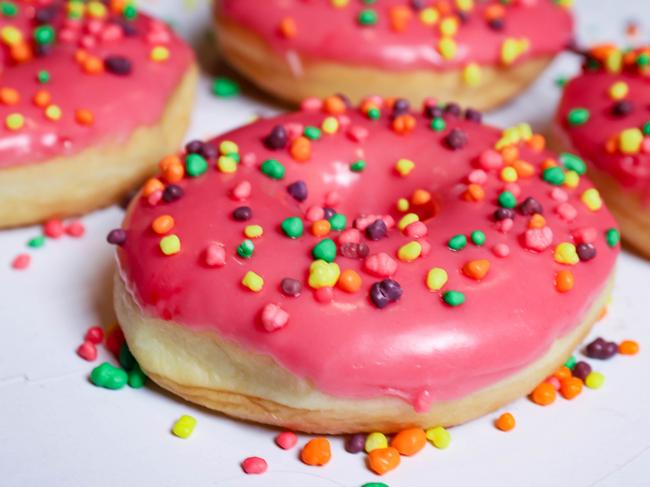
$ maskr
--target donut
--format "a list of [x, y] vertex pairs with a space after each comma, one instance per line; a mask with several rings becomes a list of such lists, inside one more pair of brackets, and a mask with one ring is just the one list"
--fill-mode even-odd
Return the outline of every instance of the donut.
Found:
[[620, 224], [623, 237], [628, 244], [650, 259], [650, 116], [647, 109], [650, 104], [650, 47], [643, 47], [630, 51], [623, 51], [612, 45], [601, 45], [593, 48], [587, 54], [583, 72], [565, 86], [554, 124], [557, 144], [579, 153], [589, 164], [590, 175]]
[[569, 153], [555, 157], [544, 148], [544, 138], [523, 124], [502, 131], [482, 124], [480, 112], [427, 101], [422, 110], [411, 110], [407, 101], [370, 98], [356, 108], [335, 97], [306, 100], [301, 111], [258, 121], [206, 142], [192, 141], [184, 153], [164, 160], [155, 185], [164, 185], [162, 196], [146, 188], [132, 201], [122, 226], [109, 232], [108, 241], [116, 245], [118, 266], [114, 282], [114, 307], [130, 349], [143, 369], [156, 383], [188, 400], [236, 417], [308, 432], [396, 431], [410, 426], [455, 425], [484, 414], [528, 393], [567, 359], [601, 313], [609, 298], [618, 248], [616, 223], [584, 174], [584, 162]]
[[226, 61], [261, 88], [289, 102], [298, 103], [307, 96], [325, 97], [333, 93], [344, 93], [357, 103], [368, 93], [384, 96], [400, 96], [416, 104], [434, 92], [439, 99], [485, 110], [502, 104], [526, 88], [571, 40], [573, 28], [568, 2], [544, 0], [499, 1], [446, 0], [424, 1], [390, 0], [370, 4], [359, 0], [266, 0], [218, 0], [216, 4], [216, 36], [219, 49]]
[[0, 227], [23, 225], [85, 212], [113, 203], [156, 171], [156, 164], [162, 156], [178, 149], [188, 125], [197, 76], [193, 53], [165, 24], [138, 11], [130, 1], [119, 0], [86, 2], [55, 0], [47, 1], [15, 0], [3, 3], [0, 13], [0, 188]]

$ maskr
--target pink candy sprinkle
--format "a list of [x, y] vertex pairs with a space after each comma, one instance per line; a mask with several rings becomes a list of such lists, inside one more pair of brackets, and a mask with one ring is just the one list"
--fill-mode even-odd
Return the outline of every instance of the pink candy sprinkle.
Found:
[[477, 184], [481, 185], [487, 182], [487, 174], [484, 170], [480, 169], [476, 169], [471, 172], [468, 176], [468, 181], [471, 183]]
[[552, 189], [550, 193], [550, 197], [555, 201], [560, 202], [565, 202], [567, 201], [569, 196], [567, 192], [565, 190], [556, 187]]
[[584, 227], [586, 228], [581, 228], [573, 231], [572, 234], [577, 243], [593, 243], [597, 238], [598, 232], [595, 228], [591, 227]]
[[78, 220], [74, 220], [70, 222], [65, 228], [65, 232], [70, 236], [76, 238], [82, 237], [85, 233], [85, 226]]
[[388, 277], [396, 273], [398, 262], [385, 252], [380, 253], [371, 255], [366, 258], [364, 262], [364, 266], [367, 271], [379, 277]]
[[226, 253], [224, 245], [218, 242], [212, 242], [205, 250], [205, 262], [207, 266], [214, 267], [221, 267], [225, 265], [226, 261]]
[[308, 208], [306, 212], [305, 217], [308, 221], [313, 222], [323, 219], [325, 214], [323, 207], [313, 206]]
[[417, 221], [410, 224], [404, 229], [404, 233], [408, 236], [412, 238], [420, 238], [426, 236], [428, 232], [427, 226], [421, 221]]
[[565, 202], [561, 204], [555, 209], [557, 213], [564, 221], [571, 222], [576, 218], [578, 213], [575, 207], [569, 203]]
[[551, 245], [553, 240], [553, 233], [550, 227], [546, 226], [545, 227], [528, 229], [525, 233], [525, 247], [532, 250], [539, 251], [543, 251]]
[[355, 142], [363, 142], [367, 138], [369, 134], [368, 130], [364, 127], [358, 126], [351, 126], [347, 133], [348, 137]]
[[479, 164], [483, 169], [487, 170], [500, 169], [503, 165], [503, 159], [500, 153], [496, 151], [491, 149], [486, 149], [479, 157]]
[[430, 253], [431, 249], [431, 244], [426, 240], [421, 239], [417, 241], [420, 243], [421, 247], [421, 257], [425, 257]]
[[21, 253], [15, 257], [11, 264], [12, 268], [16, 270], [24, 270], [30, 265], [31, 261], [31, 257], [29, 254]]
[[550, 384], [557, 390], [559, 390], [561, 385], [561, 384], [560, 380], [557, 377], [551, 376], [545, 380], [545, 382]]
[[287, 136], [290, 141], [294, 140], [303, 134], [304, 130], [303, 124], [297, 123], [286, 123], [285, 127], [287, 134]]
[[644, 137], [641, 146], [641, 152], [644, 153], [650, 153], [650, 137], [646, 137], [648, 136]]
[[521, 193], [521, 189], [519, 184], [517, 183], [512, 182], [504, 185], [504, 190], [509, 191], [516, 197], [518, 197]]
[[161, 201], [163, 192], [162, 190], [154, 190], [147, 198], [147, 203], [151, 206], [155, 206]]
[[93, 343], [98, 344], [102, 342], [104, 338], [104, 331], [102, 327], [98, 326], [93, 326], [88, 329], [85, 335], [85, 341]]
[[333, 287], [322, 287], [314, 291], [314, 296], [317, 302], [324, 304], [330, 303], [333, 299]]
[[255, 153], [250, 152], [245, 154], [244, 154], [241, 160], [242, 165], [246, 167], [254, 167], [257, 162], [257, 157]]
[[61, 220], [56, 219], [52, 219], [47, 221], [43, 224], [43, 231], [46, 236], [50, 238], [55, 239], [60, 238], [64, 234], [65, 230], [64, 226]]
[[510, 249], [508, 245], [504, 243], [500, 243], [495, 245], [494, 245], [492, 249], [493, 253], [497, 256], [503, 258], [507, 257], [510, 253]]
[[250, 197], [252, 190], [252, 184], [248, 181], [242, 181], [235, 186], [232, 191], [232, 195], [235, 200], [243, 201]]
[[241, 465], [243, 470], [246, 474], [262, 474], [266, 472], [268, 467], [267, 462], [263, 458], [257, 457], [248, 457], [243, 461]]
[[329, 207], [334, 207], [338, 205], [340, 203], [341, 199], [340, 193], [336, 191], [329, 191], [325, 196], [325, 205]]
[[285, 431], [278, 434], [275, 439], [276, 444], [282, 449], [287, 450], [293, 448], [297, 443], [298, 439], [296, 434], [289, 431]]
[[498, 231], [504, 233], [506, 233], [511, 230], [514, 224], [514, 223], [513, 219], [509, 218], [507, 218], [496, 222], [495, 226]]
[[77, 348], [76, 353], [82, 358], [87, 361], [94, 361], [97, 357], [97, 349], [95, 344], [89, 341], [86, 341]]
[[359, 243], [361, 240], [361, 233], [358, 229], [350, 228], [341, 232], [338, 238], [339, 244], [348, 243]]
[[322, 107], [322, 99], [315, 97], [309, 97], [304, 99], [301, 103], [300, 107], [302, 111], [320, 111]]
[[263, 309], [261, 318], [264, 329], [269, 332], [272, 332], [282, 328], [286, 325], [289, 319], [289, 314], [278, 305], [274, 304], [267, 304]]

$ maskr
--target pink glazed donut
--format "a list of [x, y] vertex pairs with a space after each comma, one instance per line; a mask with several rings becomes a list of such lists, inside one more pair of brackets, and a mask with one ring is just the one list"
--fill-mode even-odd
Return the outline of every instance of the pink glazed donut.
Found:
[[565, 361], [593, 324], [608, 301], [618, 249], [615, 222], [584, 174], [584, 162], [568, 153], [556, 158], [544, 150], [544, 139], [524, 124], [503, 131], [481, 124], [481, 113], [429, 101], [416, 113], [405, 100], [367, 99], [357, 110], [339, 96], [305, 101], [301, 111], [258, 121], [205, 143], [192, 141], [184, 154], [166, 159], [163, 172], [133, 200], [122, 228], [112, 230], [107, 239], [118, 246], [118, 269], [115, 280], [115, 307], [130, 349], [148, 375], [159, 384], [189, 400], [236, 417], [311, 432], [393, 431], [412, 426], [454, 425], [479, 416], [529, 392]]
[[590, 176], [598, 187], [621, 226], [623, 237], [626, 242], [650, 259], [650, 112], [650, 47], [646, 46], [625, 53], [612, 45], [596, 46], [588, 53], [583, 72], [566, 85], [556, 118], [556, 126], [560, 145], [577, 152], [589, 163]]
[[137, 11], [130, 1], [86, 2], [55, 0], [16, 0], [3, 3], [0, 19], [0, 189], [0, 227], [35, 223], [50, 218], [82, 213], [114, 202], [153, 173], [159, 158], [178, 148], [188, 124], [197, 75], [192, 50], [164, 24]]
[[438, 98], [483, 110], [495, 107], [514, 97], [534, 81], [552, 59], [571, 42], [573, 24], [567, 1], [547, 0], [515, 0], [506, 2], [499, 0], [384, 0], [372, 3], [354, 0], [217, 0], [215, 18], [218, 48], [229, 63], [261, 88], [285, 100], [296, 103], [308, 96], [324, 97], [334, 93], [344, 93], [356, 103], [369, 93], [384, 96], [401, 96], [416, 104], [434, 92]]

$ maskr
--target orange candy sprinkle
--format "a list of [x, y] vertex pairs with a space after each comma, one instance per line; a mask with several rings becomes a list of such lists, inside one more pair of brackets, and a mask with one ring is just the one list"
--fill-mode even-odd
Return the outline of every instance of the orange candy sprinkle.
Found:
[[566, 366], [562, 366], [552, 375], [561, 381], [572, 377], [572, 373], [570, 369]]
[[393, 447], [388, 447], [386, 448], [381, 448], [373, 450], [367, 455], [368, 467], [374, 472], [379, 475], [383, 475], [399, 466], [400, 462], [400, 455], [397, 449]]
[[323, 108], [326, 113], [333, 115], [343, 114], [346, 110], [346, 106], [344, 102], [340, 97], [336, 96], [330, 96], [324, 100], [323, 104]]
[[541, 170], [543, 171], [546, 169], [553, 167], [557, 167], [558, 165], [558, 163], [554, 160], [549, 158], [544, 161], [543, 162], [541, 165]]
[[408, 114], [398, 115], [393, 121], [392, 124], [392, 129], [396, 132], [402, 135], [408, 134], [415, 128], [416, 124], [416, 119], [412, 115]]
[[392, 30], [396, 32], [401, 32], [405, 30], [412, 16], [412, 12], [410, 8], [404, 5], [398, 5], [390, 8], [389, 13], [389, 19], [390, 25]]
[[78, 123], [82, 125], [89, 126], [94, 123], [94, 117], [93, 113], [89, 110], [85, 109], [78, 109], [75, 113], [75, 118]]
[[515, 428], [516, 422], [514, 416], [510, 413], [507, 412], [500, 415], [495, 422], [495, 426], [500, 430], [506, 432], [510, 431]]
[[518, 160], [514, 162], [513, 161], [512, 166], [515, 170], [520, 178], [529, 178], [535, 175], [535, 167], [527, 161]]
[[464, 194], [464, 199], [467, 201], [473, 201], [475, 202], [483, 200], [485, 197], [485, 191], [482, 186], [477, 184], [473, 183], [469, 184]]
[[184, 177], [185, 171], [184, 167], [179, 156], [177, 155], [171, 155], [167, 156], [160, 161], [159, 166], [162, 176], [166, 181], [170, 183], [174, 183], [180, 181]]
[[539, 405], [546, 406], [551, 404], [555, 401], [556, 397], [556, 391], [552, 384], [548, 383], [541, 383], [534, 389], [530, 396], [532, 401]]
[[570, 291], [574, 286], [574, 276], [570, 270], [560, 270], [556, 275], [555, 284], [556, 290], [563, 293]]
[[528, 224], [529, 228], [542, 228], [546, 225], [546, 221], [544, 217], [540, 214], [534, 214], [530, 219]]
[[630, 340], [623, 340], [619, 345], [619, 353], [623, 355], [636, 355], [639, 351], [639, 345], [636, 341]]
[[519, 159], [519, 151], [518, 146], [510, 145], [505, 147], [501, 150], [501, 154], [505, 163], [509, 165], [513, 163]]
[[153, 220], [152, 228], [155, 233], [160, 234], [164, 234], [169, 232], [174, 226], [175, 222], [172, 216], [168, 215], [162, 215]]
[[319, 437], [311, 440], [304, 446], [301, 452], [300, 457], [303, 463], [312, 466], [321, 466], [327, 464], [331, 458], [330, 442], [325, 438]]
[[20, 43], [12, 45], [10, 49], [10, 56], [15, 62], [20, 63], [28, 61], [32, 59], [33, 55], [32, 49], [29, 44], [22, 42], [24, 43]]
[[18, 91], [12, 88], [3, 87], [5, 88], [0, 88], [0, 103], [7, 105], [16, 105], [20, 100], [20, 95]]
[[570, 400], [574, 398], [579, 395], [582, 391], [583, 387], [583, 381], [576, 377], [570, 377], [565, 379], [561, 380], [560, 391], [561, 394], [565, 399]]
[[395, 436], [391, 442], [391, 446], [397, 450], [401, 455], [410, 456], [419, 452], [426, 444], [426, 433], [420, 428], [410, 428], [401, 431]]
[[354, 293], [358, 292], [362, 285], [362, 279], [359, 273], [351, 269], [347, 269], [342, 271], [339, 278], [338, 285], [343, 291], [350, 293]]
[[303, 136], [300, 136], [293, 140], [290, 147], [290, 153], [293, 159], [297, 161], [302, 162], [308, 161], [311, 157], [311, 143], [309, 139]]
[[422, 189], [418, 189], [413, 192], [411, 199], [411, 203], [414, 205], [423, 205], [427, 203], [431, 200], [431, 194], [429, 191]]
[[160, 190], [161, 191], [165, 188], [162, 182], [156, 178], [149, 178], [145, 183], [142, 190], [143, 197], [147, 197], [156, 191]]
[[103, 67], [103, 63], [101, 59], [93, 56], [86, 56], [81, 62], [84, 71], [89, 74], [98, 74], [102, 73], [104, 69]]
[[290, 39], [295, 37], [297, 33], [297, 27], [295, 21], [292, 17], [286, 17], [280, 22], [279, 29], [281, 35], [285, 38]]
[[314, 236], [319, 236], [321, 237], [327, 235], [331, 229], [331, 225], [329, 221], [324, 219], [315, 221], [312, 225], [311, 231]]
[[534, 134], [528, 141], [528, 145], [532, 150], [536, 152], [540, 152], [545, 149], [546, 145], [546, 140], [544, 136], [540, 134]]
[[487, 274], [490, 268], [490, 261], [486, 259], [481, 259], [477, 260], [468, 261], [463, 267], [463, 272], [466, 276], [476, 280], [480, 280], [484, 278]]

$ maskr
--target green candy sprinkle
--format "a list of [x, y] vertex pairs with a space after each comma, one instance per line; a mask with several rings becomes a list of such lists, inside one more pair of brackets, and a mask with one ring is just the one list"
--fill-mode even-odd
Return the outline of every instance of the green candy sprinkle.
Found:
[[363, 484], [362, 487], [389, 487], [388, 485], [382, 482], [370, 482]]
[[117, 390], [122, 388], [128, 383], [128, 376], [127, 372], [106, 362], [104, 362], [92, 370], [90, 377], [91, 382], [96, 386], [112, 390]]
[[288, 217], [281, 223], [281, 227], [285, 234], [289, 237], [293, 239], [303, 236], [304, 226], [302, 220], [298, 217]]
[[42, 84], [44, 84], [48, 83], [51, 79], [50, 73], [48, 71], [44, 70], [40, 70], [37, 74], [37, 81]]
[[619, 244], [620, 240], [620, 233], [617, 229], [613, 228], [611, 228], [606, 231], [605, 236], [607, 244], [611, 247], [614, 247]]
[[208, 168], [208, 164], [204, 157], [196, 153], [192, 153], [187, 155], [185, 161], [186, 171], [190, 177], [198, 177], [206, 172]]
[[312, 248], [312, 255], [315, 259], [319, 260], [323, 260], [329, 263], [333, 262], [336, 256], [337, 250], [336, 245], [332, 239], [327, 238], [322, 240]]
[[576, 357], [572, 355], [572, 356], [569, 357], [564, 364], [564, 366], [572, 370], [575, 366], [577, 362], [577, 361]]
[[246, 239], [237, 247], [237, 253], [240, 257], [248, 259], [248, 258], [252, 257], [255, 247], [254, 243], [250, 240]]
[[238, 83], [235, 81], [225, 77], [218, 77], [213, 81], [212, 88], [212, 93], [219, 97], [227, 98], [235, 96], [240, 93], [240, 89]]
[[136, 360], [130, 351], [128, 346], [125, 342], [120, 349], [119, 353], [118, 358], [120, 364], [124, 370], [129, 371], [137, 364]]
[[28, 246], [32, 248], [40, 248], [44, 246], [46, 241], [46, 240], [45, 236], [40, 236], [34, 237], [30, 239], [27, 243]]
[[321, 131], [319, 128], [312, 126], [307, 126], [306, 128], [305, 126], [303, 133], [306, 138], [313, 140], [317, 140], [321, 138]]
[[570, 110], [567, 116], [567, 122], [572, 126], [579, 126], [584, 124], [588, 121], [590, 117], [590, 111], [584, 108], [576, 108], [571, 110]]
[[542, 176], [543, 180], [548, 183], [559, 186], [563, 184], [565, 180], [565, 175], [563, 170], [559, 167], [551, 167], [544, 170]]
[[364, 9], [359, 13], [358, 18], [358, 22], [360, 25], [367, 26], [375, 25], [378, 21], [378, 15], [376, 11], [372, 9]]
[[573, 154], [569, 153], [562, 153], [559, 157], [560, 162], [562, 163], [567, 170], [571, 170], [576, 172], [577, 174], [582, 175], [586, 173], [587, 167], [584, 161], [579, 157]]
[[18, 12], [18, 7], [12, 2], [6, 1], [0, 3], [0, 12], [3, 16], [8, 17], [12, 17], [16, 16]]
[[483, 246], [486, 241], [486, 236], [484, 232], [480, 230], [476, 230], [471, 233], [470, 238], [472, 242], [473, 243], [478, 246]]
[[378, 108], [374, 107], [373, 107], [368, 110], [367, 115], [369, 119], [374, 120], [378, 120], [381, 116], [381, 112]]
[[446, 304], [452, 307], [456, 307], [462, 305], [465, 301], [465, 295], [461, 292], [451, 290], [447, 291], [443, 295], [443, 299]]
[[142, 370], [136, 361], [132, 370], [128, 374], [128, 385], [132, 388], [137, 389], [143, 387], [146, 382], [147, 376]]
[[283, 178], [285, 174], [286, 170], [284, 166], [278, 161], [274, 159], [270, 159], [263, 162], [261, 166], [261, 170], [263, 174], [264, 174], [272, 179], [279, 180]]
[[562, 76], [555, 79], [555, 85], [561, 88], [563, 88], [568, 82], [568, 78], [564, 76]]
[[332, 230], [339, 231], [345, 229], [347, 222], [347, 218], [344, 214], [335, 213], [329, 220], [330, 225]]
[[123, 13], [123, 17], [128, 20], [133, 20], [137, 17], [138, 13], [138, 12], [137, 8], [133, 5], [128, 5], [124, 8]]
[[433, 131], [440, 132], [446, 129], [446, 123], [443, 118], [437, 117], [432, 120], [432, 121], [430, 126]]
[[649, 65], [650, 63], [650, 56], [646, 53], [641, 53], [637, 58], [636, 62], [638, 66], [644, 67]]
[[364, 160], [358, 160], [350, 164], [350, 170], [354, 172], [362, 172], [365, 168], [367, 164]]
[[642, 131], [644, 135], [650, 135], [650, 121], [649, 121], [645, 123], [644, 124], [642, 128]]
[[47, 45], [53, 43], [55, 38], [55, 32], [52, 26], [48, 25], [43, 25], [34, 29], [33, 35], [36, 42], [41, 45]]
[[516, 198], [512, 192], [508, 191], [504, 191], [498, 195], [498, 202], [501, 207], [510, 209], [514, 208], [517, 204]]
[[449, 239], [448, 243], [448, 247], [452, 250], [456, 251], [461, 250], [467, 245], [467, 237], [462, 234], [458, 234]]

